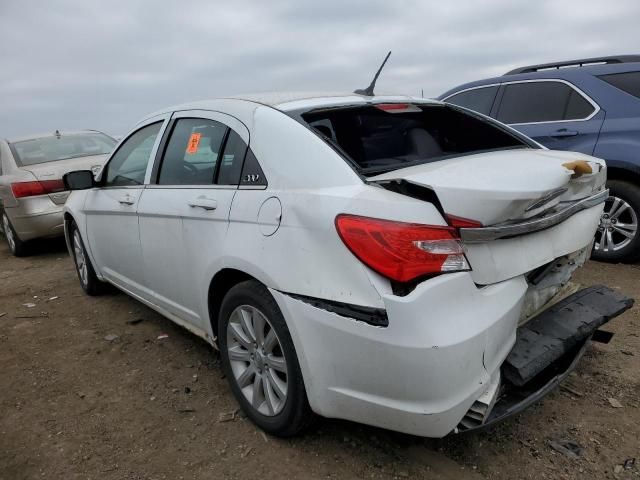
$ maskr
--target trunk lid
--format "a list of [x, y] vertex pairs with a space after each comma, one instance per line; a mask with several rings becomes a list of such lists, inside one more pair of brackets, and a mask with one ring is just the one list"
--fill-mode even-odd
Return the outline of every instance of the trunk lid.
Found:
[[[434, 190], [446, 214], [475, 220], [487, 226], [534, 217], [562, 201], [583, 198], [602, 188], [606, 179], [604, 162], [589, 156], [572, 152], [526, 149], [489, 152], [443, 160], [398, 170], [368, 178], [370, 182], [382, 183], [388, 181], [401, 180]], [[562, 165], [577, 161], [585, 161], [594, 167], [594, 173], [573, 179], [574, 172]]]
[[[382, 185], [391, 182], [404, 181], [433, 191], [446, 214], [477, 221], [483, 225], [483, 229], [474, 229], [474, 240], [465, 241], [465, 230], [461, 230], [466, 255], [471, 265], [474, 282], [487, 285], [525, 274], [558, 258], [586, 247], [593, 239], [603, 205], [600, 201], [585, 208], [567, 210], [600, 192], [599, 199], [603, 194], [607, 171], [604, 161], [580, 153], [526, 149], [488, 152], [448, 159], [398, 170], [367, 179]], [[559, 221], [529, 232], [484, 238], [477, 232], [492, 231], [497, 227], [517, 227], [553, 217], [558, 211], [571, 212]], [[579, 175], [569, 168], [576, 168], [572, 162], [586, 162], [593, 172]]]
[[[92, 170], [96, 175], [102, 167], [110, 155], [106, 154], [104, 155], [94, 155], [74, 158], [19, 167], [23, 170], [32, 173], [38, 181], [61, 180], [64, 174], [77, 170]], [[68, 190], [49, 194], [50, 199], [57, 204], [64, 204], [69, 194]]]

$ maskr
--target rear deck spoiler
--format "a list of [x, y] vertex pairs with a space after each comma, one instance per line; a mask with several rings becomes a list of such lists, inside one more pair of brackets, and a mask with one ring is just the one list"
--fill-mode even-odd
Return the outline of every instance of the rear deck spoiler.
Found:
[[497, 225], [485, 227], [473, 228], [460, 228], [461, 239], [466, 243], [481, 243], [494, 240], [516, 236], [543, 230], [556, 225], [564, 221], [573, 215], [581, 211], [603, 203], [609, 197], [609, 190], [605, 189], [591, 196], [570, 204], [564, 208], [558, 209], [549, 214], [522, 222]]

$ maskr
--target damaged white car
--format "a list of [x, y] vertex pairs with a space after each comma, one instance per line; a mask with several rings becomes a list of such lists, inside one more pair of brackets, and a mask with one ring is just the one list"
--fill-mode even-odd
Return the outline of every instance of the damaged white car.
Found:
[[487, 426], [516, 412], [543, 396], [571, 370], [597, 328], [631, 306], [632, 300], [601, 286], [580, 290], [570, 283], [571, 274], [587, 259], [607, 194], [605, 162], [582, 154], [547, 150], [506, 126], [456, 106], [411, 97], [266, 95], [205, 101], [167, 109], [142, 120], [120, 144], [96, 181], [90, 171], [68, 173], [64, 182], [74, 191], [65, 206], [66, 238], [85, 292], [96, 295], [107, 281], [218, 347], [232, 391], [248, 416], [266, 432], [284, 436], [299, 433], [316, 414], [432, 437]]

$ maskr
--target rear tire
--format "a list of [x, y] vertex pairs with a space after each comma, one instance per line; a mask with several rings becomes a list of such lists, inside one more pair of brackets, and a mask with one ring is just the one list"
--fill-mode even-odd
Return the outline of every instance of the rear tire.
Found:
[[91, 263], [79, 231], [75, 223], [71, 223], [69, 231], [70, 239], [72, 250], [72, 255], [81, 286], [87, 295], [94, 296], [102, 294], [106, 289], [107, 285], [103, 282], [99, 280]]
[[253, 279], [233, 286], [224, 298], [220, 309], [218, 332], [222, 366], [234, 395], [245, 413], [255, 424], [268, 433], [276, 436], [287, 437], [300, 433], [312, 423], [314, 416], [309, 406], [297, 355], [283, 315], [273, 297], [263, 285]]
[[22, 257], [27, 255], [28, 251], [27, 244], [20, 239], [14, 229], [6, 213], [7, 212], [2, 212], [2, 230], [10, 250], [13, 255], [17, 257]]
[[638, 228], [640, 216], [640, 187], [628, 182], [619, 180], [611, 180], [606, 183], [610, 191], [610, 196], [605, 203], [605, 207], [595, 239], [594, 249], [592, 253], [592, 258], [598, 261], [631, 263], [640, 259], [640, 232]]

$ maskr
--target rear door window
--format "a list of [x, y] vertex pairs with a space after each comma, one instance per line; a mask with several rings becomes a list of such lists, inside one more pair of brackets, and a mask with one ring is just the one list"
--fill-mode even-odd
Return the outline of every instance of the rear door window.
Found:
[[244, 161], [248, 146], [234, 130], [215, 120], [196, 118], [181, 118], [176, 121], [167, 144], [160, 167], [158, 185], [239, 185]]
[[247, 149], [247, 145], [235, 131], [230, 130], [225, 145], [223, 154], [221, 158], [220, 166], [216, 183], [222, 185], [238, 185], [240, 181], [240, 177], [242, 170], [243, 163]]
[[598, 78], [623, 91], [640, 99], [640, 72], [626, 72], [622, 73], [612, 74], [599, 76]]
[[452, 106], [438, 105], [384, 104], [376, 105], [326, 109], [300, 114], [308, 127], [323, 139], [344, 157], [363, 175], [371, 175], [414, 165], [437, 161], [449, 157], [493, 150], [532, 147], [528, 140], [472, 113], [468, 113]]
[[445, 101], [483, 114], [488, 116], [490, 113], [499, 87], [497, 85], [486, 87], [476, 88], [458, 93], [452, 96], [448, 97]]
[[534, 123], [545, 122], [579, 120], [587, 118], [596, 109], [584, 97], [573, 88], [564, 83], [555, 81], [546, 81], [544, 82], [529, 82], [506, 84], [497, 115], [499, 121], [509, 124]]
[[210, 185], [214, 183], [214, 176], [223, 142], [228, 128], [221, 123], [213, 120], [206, 119], [184, 118], [176, 121], [164, 154], [160, 169], [158, 184], [165, 185]]

